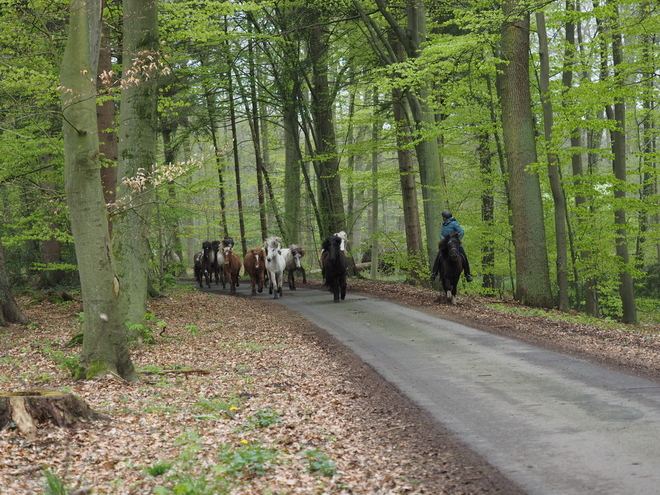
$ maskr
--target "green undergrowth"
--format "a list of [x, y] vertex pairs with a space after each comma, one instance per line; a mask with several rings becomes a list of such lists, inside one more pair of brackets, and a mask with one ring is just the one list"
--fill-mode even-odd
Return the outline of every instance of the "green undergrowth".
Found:
[[488, 307], [507, 313], [528, 316], [535, 316], [544, 317], [552, 320], [583, 324], [604, 328], [632, 332], [648, 332], [649, 330], [643, 325], [648, 324], [656, 324], [660, 323], [660, 312], [657, 301], [648, 302], [639, 298], [637, 301], [640, 319], [640, 326], [635, 326], [623, 323], [609, 317], [601, 318], [597, 318], [581, 313], [572, 312], [568, 313], [560, 312], [528, 307], [509, 305], [501, 303], [489, 304]]

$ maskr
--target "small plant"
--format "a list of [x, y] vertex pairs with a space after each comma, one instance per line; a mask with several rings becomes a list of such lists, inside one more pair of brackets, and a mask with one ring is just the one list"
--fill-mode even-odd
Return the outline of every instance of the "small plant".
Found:
[[193, 337], [198, 335], [198, 326], [193, 324], [190, 324], [185, 326], [185, 330], [190, 333]]
[[146, 472], [150, 475], [155, 477], [162, 475], [168, 471], [172, 467], [173, 463], [166, 461], [160, 461], [154, 465], [146, 468]]
[[209, 399], [201, 397], [194, 406], [207, 414], [203, 416], [195, 416], [199, 419], [204, 419], [208, 417], [217, 417], [217, 413], [234, 419], [234, 413], [241, 405], [241, 400], [234, 398], [227, 401], [220, 398]]
[[266, 428], [274, 424], [282, 422], [282, 414], [276, 411], [269, 409], [260, 409], [253, 414], [247, 417], [242, 426], [248, 430], [259, 428]]
[[161, 330], [159, 336], [163, 333], [167, 324], [166, 322], [157, 320], [157, 319], [154, 313], [147, 313], [144, 317], [144, 323], [133, 324], [129, 322], [125, 322], [128, 329], [128, 337], [129, 343], [136, 343], [155, 344], [155, 339], [154, 333], [159, 327]]
[[63, 369], [71, 374], [72, 377], [76, 377], [80, 374], [81, 368], [78, 357], [65, 355], [61, 350], [53, 350], [51, 346], [47, 345], [42, 348], [42, 353], [47, 356], [59, 365]]
[[250, 443], [243, 440], [239, 447], [233, 447], [229, 445], [224, 445], [218, 457], [222, 464], [213, 468], [213, 470], [224, 476], [238, 477], [252, 477], [265, 474], [276, 462], [278, 453], [277, 449], [264, 447], [261, 443]]
[[307, 463], [308, 472], [312, 474], [319, 474], [327, 477], [331, 477], [336, 475], [335, 467], [334, 463], [329, 460], [326, 454], [318, 449], [311, 449], [304, 452], [303, 456]]
[[58, 476], [47, 469], [45, 469], [44, 474], [46, 478], [45, 488], [44, 491], [44, 495], [67, 495], [70, 491], [63, 482]]

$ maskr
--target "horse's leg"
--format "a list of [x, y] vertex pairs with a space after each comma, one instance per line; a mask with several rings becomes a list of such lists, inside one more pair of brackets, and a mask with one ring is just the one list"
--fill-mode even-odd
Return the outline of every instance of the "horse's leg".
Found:
[[268, 278], [269, 294], [273, 294], [273, 274], [269, 269], [268, 274]]
[[279, 297], [283, 297], [283, 278], [284, 276], [283, 271], [279, 273], [279, 278], [278, 289]]
[[305, 285], [307, 283], [306, 276], [306, 274], [304, 269], [301, 265], [300, 270], [301, 272], [302, 270], [302, 281]]
[[346, 278], [345, 274], [342, 274], [340, 278], [340, 292], [341, 300], [344, 300], [346, 295]]
[[288, 281], [290, 290], [297, 290], [295, 286], [295, 279], [294, 275], [295, 269], [293, 269], [288, 271]]

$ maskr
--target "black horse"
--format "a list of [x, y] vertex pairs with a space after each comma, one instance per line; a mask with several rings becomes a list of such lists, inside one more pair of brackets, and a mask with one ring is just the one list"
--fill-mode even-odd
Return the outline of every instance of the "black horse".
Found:
[[342, 238], [337, 235], [333, 235], [326, 238], [322, 244], [322, 252], [321, 256], [322, 266], [322, 271], [325, 284], [334, 295], [334, 302], [338, 302], [345, 299], [346, 291], [346, 279], [347, 259], [342, 249], [341, 251]]
[[195, 254], [194, 257], [194, 273], [197, 281], [201, 289], [203, 287], [202, 280], [204, 276], [208, 288], [210, 288], [210, 283], [215, 257], [212, 245], [212, 243], [208, 241], [204, 241], [202, 245], [203, 251]]
[[454, 233], [445, 237], [438, 245], [441, 260], [440, 267], [440, 279], [448, 302], [455, 305], [456, 303], [456, 295], [459, 278], [463, 270], [464, 260], [460, 252], [460, 247], [461, 243], [458, 233]]

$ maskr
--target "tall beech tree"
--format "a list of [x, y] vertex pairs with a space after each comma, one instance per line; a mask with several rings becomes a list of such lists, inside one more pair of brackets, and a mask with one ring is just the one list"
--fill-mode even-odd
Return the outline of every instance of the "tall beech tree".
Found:
[[65, 157], [65, 184], [82, 290], [84, 315], [84, 337], [80, 363], [83, 376], [90, 376], [106, 369], [118, 374], [128, 381], [138, 380], [128, 351], [126, 329], [119, 306], [119, 296], [122, 289], [116, 272], [109, 231], [107, 211], [101, 183], [98, 131], [96, 112], [96, 78], [101, 28], [101, 3], [82, 0], [71, 0], [69, 31], [64, 55], [61, 66], [61, 87]]
[[503, 13], [506, 20], [502, 28], [500, 72], [497, 77], [501, 101], [504, 145], [508, 167], [516, 265], [516, 299], [528, 305], [549, 308], [553, 305], [549, 273], [549, 268], [539, 175], [529, 167], [537, 162], [536, 146], [532, 112], [529, 73], [530, 15], [520, 0], [504, 0]]
[[149, 279], [151, 208], [153, 189], [150, 178], [156, 161], [157, 125], [157, 78], [159, 70], [157, 0], [123, 0], [123, 62], [118, 153], [118, 175], [120, 182], [117, 198], [118, 214], [114, 222], [113, 239], [113, 249], [116, 257], [118, 275], [122, 285], [120, 296], [124, 320], [133, 324], [141, 323], [146, 313]]

